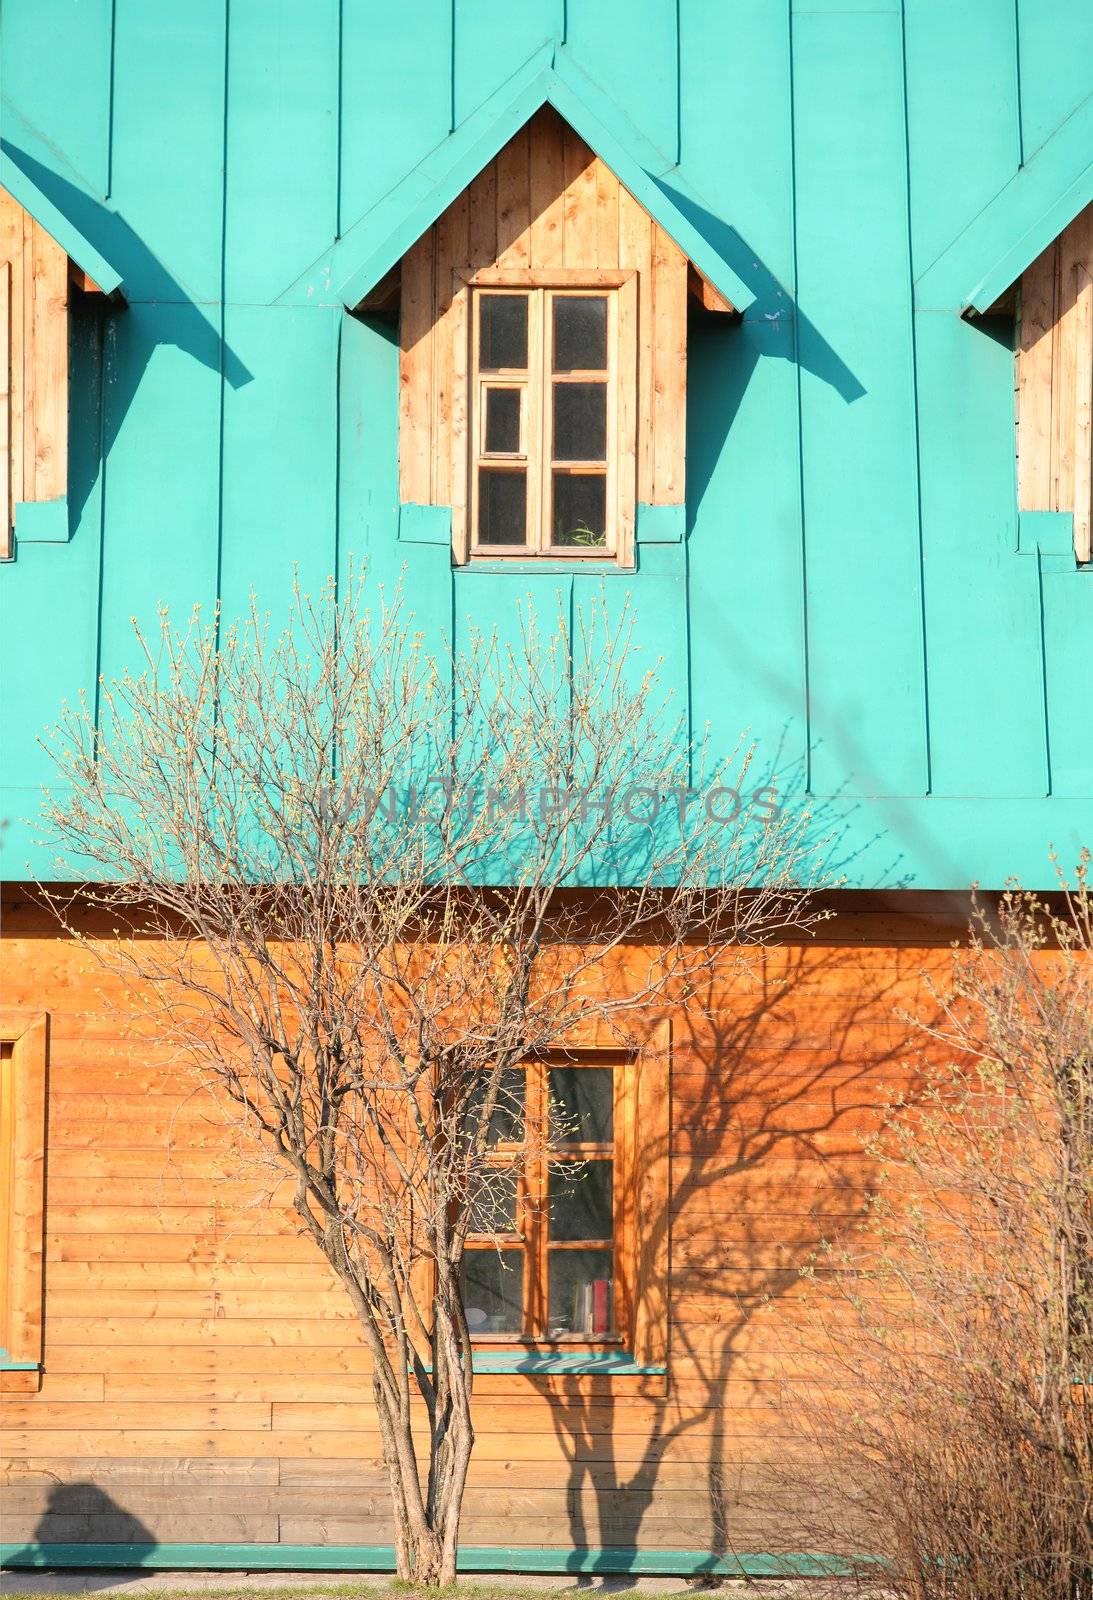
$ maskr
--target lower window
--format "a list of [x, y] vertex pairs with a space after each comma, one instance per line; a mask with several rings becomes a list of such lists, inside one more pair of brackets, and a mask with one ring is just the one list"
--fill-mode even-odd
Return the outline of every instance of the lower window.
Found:
[[472, 1230], [464, 1260], [465, 1309], [472, 1336], [544, 1340], [614, 1341], [619, 1337], [616, 1145], [617, 1066], [597, 1061], [536, 1062], [507, 1073], [490, 1132], [490, 1153], [472, 1199]]

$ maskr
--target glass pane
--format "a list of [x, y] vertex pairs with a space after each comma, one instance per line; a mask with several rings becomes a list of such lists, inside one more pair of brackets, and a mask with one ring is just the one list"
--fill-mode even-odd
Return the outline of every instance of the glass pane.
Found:
[[608, 1159], [596, 1159], [573, 1163], [552, 1164], [548, 1178], [548, 1239], [552, 1241], [605, 1240], [613, 1236], [613, 1162]]
[[601, 371], [607, 368], [607, 299], [601, 296], [565, 296], [554, 296], [554, 370], [560, 372], [578, 370]]
[[611, 1250], [556, 1250], [549, 1253], [548, 1276], [548, 1334], [579, 1333], [590, 1335], [609, 1335], [614, 1329], [613, 1263]]
[[[497, 1098], [491, 1117], [487, 1137], [487, 1145], [493, 1146], [499, 1143], [523, 1143], [525, 1077], [522, 1068], [504, 1069], [501, 1074]], [[486, 1081], [483, 1077], [469, 1089], [464, 1104], [464, 1126], [469, 1136], [473, 1137], [486, 1093]]]
[[603, 547], [606, 543], [606, 477], [602, 474], [569, 474], [555, 471], [553, 475], [553, 541], [555, 545], [577, 547]]
[[595, 1143], [608, 1144], [613, 1138], [613, 1072], [611, 1068], [555, 1067], [549, 1073], [550, 1113], [550, 1138], [555, 1144]]
[[499, 1252], [491, 1249], [481, 1249], [466, 1252], [463, 1262], [463, 1291], [465, 1312], [471, 1334], [492, 1332], [520, 1334], [523, 1329], [523, 1251], [511, 1250]]
[[528, 297], [521, 294], [486, 294], [479, 296], [480, 314], [480, 335], [479, 368], [484, 371], [492, 371], [508, 368], [526, 370], [528, 341]]
[[479, 469], [479, 542], [484, 545], [505, 546], [523, 546], [526, 541], [526, 476], [523, 470], [496, 470]]
[[606, 385], [602, 383], [555, 383], [554, 392], [553, 457], [560, 461], [597, 461], [606, 459]]
[[486, 417], [485, 422], [485, 452], [490, 453], [520, 453], [520, 411], [521, 391], [516, 388], [491, 388], [485, 390]]
[[468, 1203], [470, 1212], [470, 1232], [478, 1234], [516, 1233], [517, 1176], [514, 1168], [488, 1165], [483, 1165], [472, 1174], [469, 1185]]

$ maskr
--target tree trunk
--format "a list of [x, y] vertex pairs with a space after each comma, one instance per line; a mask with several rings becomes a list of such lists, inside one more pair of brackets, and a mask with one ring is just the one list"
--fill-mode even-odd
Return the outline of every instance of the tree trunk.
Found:
[[[410, 1418], [391, 1414], [387, 1398], [377, 1382], [374, 1393], [391, 1493], [397, 1578], [422, 1588], [447, 1586], [455, 1582], [462, 1506], [473, 1444], [467, 1394], [460, 1392], [439, 1410], [429, 1439], [431, 1495], [423, 1506], [415, 1469], [413, 1483], [406, 1480], [414, 1456]], [[463, 1381], [461, 1372], [456, 1383], [461, 1390]]]

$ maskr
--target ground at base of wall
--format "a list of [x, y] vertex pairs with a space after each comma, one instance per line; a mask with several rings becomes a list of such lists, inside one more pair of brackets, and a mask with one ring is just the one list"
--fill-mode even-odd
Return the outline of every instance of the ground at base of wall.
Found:
[[[344, 1583], [320, 1581], [311, 1573], [245, 1574], [242, 1584], [238, 1574], [182, 1572], [132, 1576], [116, 1571], [70, 1571], [6, 1572], [0, 1575], [0, 1595], [7, 1600], [66, 1600], [73, 1596], [129, 1596], [143, 1600], [317, 1600], [424, 1600], [407, 1586], [393, 1586], [386, 1575], [358, 1576]], [[836, 1600], [840, 1587], [789, 1579], [716, 1579], [711, 1582], [674, 1577], [568, 1576], [522, 1576], [510, 1585], [463, 1583], [447, 1593], [463, 1600], [536, 1600], [555, 1595], [686, 1596], [709, 1592], [724, 1595], [750, 1595], [759, 1600], [813, 1599], [826, 1591]], [[870, 1596], [856, 1590], [858, 1600], [887, 1600], [880, 1589]]]

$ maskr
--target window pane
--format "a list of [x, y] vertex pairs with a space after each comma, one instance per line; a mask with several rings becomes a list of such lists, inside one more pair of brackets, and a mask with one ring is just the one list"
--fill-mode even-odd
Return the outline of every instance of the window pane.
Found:
[[480, 335], [479, 368], [484, 371], [492, 371], [508, 368], [526, 370], [528, 341], [528, 297], [520, 294], [486, 294], [479, 296], [480, 316]]
[[549, 1241], [604, 1240], [613, 1236], [613, 1162], [606, 1158], [572, 1163], [552, 1164], [548, 1178], [548, 1237]]
[[554, 410], [553, 457], [560, 461], [597, 461], [606, 459], [606, 385], [602, 383], [555, 383], [553, 400]]
[[553, 494], [552, 541], [555, 545], [579, 547], [584, 546], [594, 547], [606, 545], [606, 477], [602, 474], [577, 474], [554, 472], [553, 477]]
[[514, 1168], [488, 1165], [483, 1165], [470, 1176], [468, 1202], [470, 1213], [470, 1232], [478, 1234], [516, 1233], [517, 1176]]
[[485, 422], [485, 452], [490, 453], [518, 453], [520, 449], [520, 414], [521, 392], [518, 388], [487, 388], [485, 392], [486, 417]]
[[[499, 1143], [523, 1143], [523, 1133], [525, 1078], [522, 1068], [510, 1068], [502, 1071], [496, 1102], [491, 1116], [486, 1144], [493, 1146]], [[486, 1081], [484, 1077], [473, 1084], [465, 1098], [463, 1114], [464, 1126], [469, 1137], [473, 1137], [486, 1093]]]
[[555, 1067], [549, 1073], [550, 1111], [550, 1138], [554, 1143], [562, 1145], [580, 1143], [609, 1143], [613, 1136], [613, 1072], [611, 1068]]
[[561, 1250], [549, 1252], [548, 1281], [548, 1316], [549, 1336], [561, 1333], [610, 1334], [614, 1328], [613, 1262], [611, 1250]]
[[526, 476], [523, 470], [507, 470], [479, 469], [479, 542], [484, 545], [503, 546], [523, 546], [526, 542]]
[[520, 1334], [523, 1328], [523, 1280], [524, 1260], [522, 1250], [497, 1251], [489, 1249], [467, 1251], [463, 1261], [463, 1284], [464, 1306], [471, 1334], [489, 1332]]
[[607, 368], [607, 299], [601, 296], [565, 296], [554, 296], [554, 370], [560, 372], [578, 370], [601, 371]]

